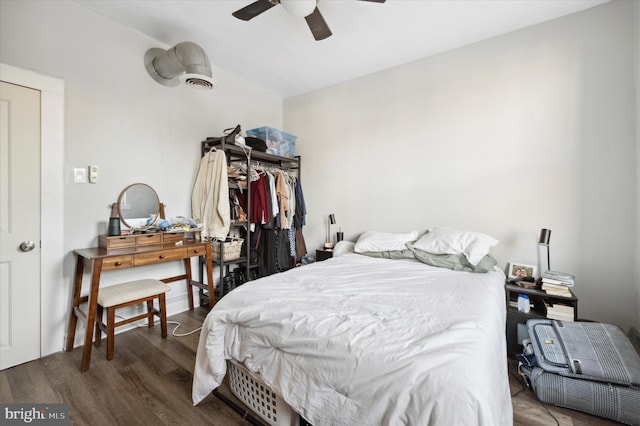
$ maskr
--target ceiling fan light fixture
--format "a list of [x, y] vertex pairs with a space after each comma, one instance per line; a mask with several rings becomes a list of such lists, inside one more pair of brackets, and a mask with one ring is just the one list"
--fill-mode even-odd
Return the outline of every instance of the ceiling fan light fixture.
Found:
[[[323, 40], [333, 35], [328, 25], [317, 6], [317, 0], [256, 0], [246, 6], [233, 12], [232, 16], [244, 21], [249, 21], [270, 9], [279, 4], [284, 8], [287, 13], [296, 17], [304, 18], [313, 36], [316, 41]], [[360, 0], [370, 2], [383, 3], [387, 0]]]
[[170, 87], [174, 87], [183, 82], [192, 87], [202, 89], [213, 89], [217, 83], [213, 80], [211, 68], [206, 54], [202, 48], [196, 44], [191, 42], [182, 42], [168, 50], [164, 50], [159, 48], [151, 48], [145, 53], [144, 60], [146, 70], [153, 79], [160, 84]]
[[297, 17], [303, 18], [308, 16], [313, 13], [316, 7], [317, 1], [315, 0], [280, 0], [280, 3], [287, 13]]

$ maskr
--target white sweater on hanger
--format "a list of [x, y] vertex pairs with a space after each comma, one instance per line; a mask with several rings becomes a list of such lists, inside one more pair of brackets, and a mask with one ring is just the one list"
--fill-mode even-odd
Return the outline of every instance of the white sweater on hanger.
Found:
[[229, 231], [230, 225], [230, 209], [226, 154], [220, 150], [215, 150], [207, 153], [201, 159], [196, 179], [192, 193], [192, 214], [195, 221], [202, 224], [201, 238], [211, 237], [219, 239], [225, 239]]

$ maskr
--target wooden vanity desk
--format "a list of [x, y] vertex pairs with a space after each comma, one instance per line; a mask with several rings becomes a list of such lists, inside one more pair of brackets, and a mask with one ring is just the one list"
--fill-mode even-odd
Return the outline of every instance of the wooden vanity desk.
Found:
[[[165, 233], [143, 234], [116, 237], [100, 237], [100, 247], [96, 247], [74, 250], [77, 260], [74, 279], [73, 297], [67, 338], [66, 351], [70, 352], [73, 348], [78, 316], [85, 320], [85, 335], [81, 371], [85, 371], [89, 368], [97, 308], [97, 298], [102, 272], [180, 260], [184, 260], [185, 274], [166, 278], [160, 281], [167, 283], [186, 279], [189, 297], [189, 308], [193, 310], [193, 286], [208, 290], [210, 296], [209, 307], [213, 307], [215, 301], [213, 283], [211, 246], [209, 242], [197, 240], [192, 242], [184, 241], [184, 234]], [[204, 256], [206, 266], [207, 284], [192, 280], [191, 258]], [[89, 265], [92, 269], [90, 290], [88, 296], [81, 296], [82, 284], [85, 265]], [[88, 301], [88, 313], [80, 309], [80, 304]]]

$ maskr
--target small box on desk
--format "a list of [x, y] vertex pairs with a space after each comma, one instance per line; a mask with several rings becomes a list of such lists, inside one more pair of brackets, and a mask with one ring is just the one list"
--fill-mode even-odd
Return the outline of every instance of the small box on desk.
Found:
[[265, 140], [267, 147], [267, 153], [288, 158], [295, 158], [295, 145], [297, 138], [297, 136], [291, 134], [278, 129], [273, 128], [266, 126], [252, 129], [246, 131], [247, 136], [252, 136]]

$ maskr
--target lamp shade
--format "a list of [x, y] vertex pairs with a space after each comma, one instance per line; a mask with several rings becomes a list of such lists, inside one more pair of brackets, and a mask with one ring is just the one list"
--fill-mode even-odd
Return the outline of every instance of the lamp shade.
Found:
[[551, 230], [542, 228], [540, 232], [539, 240], [539, 244], [542, 245], [548, 246], [550, 241]]
[[550, 251], [549, 244], [550, 240], [551, 230], [543, 228], [540, 232], [539, 241], [539, 245], [545, 246], [547, 251], [547, 270], [550, 270]]

